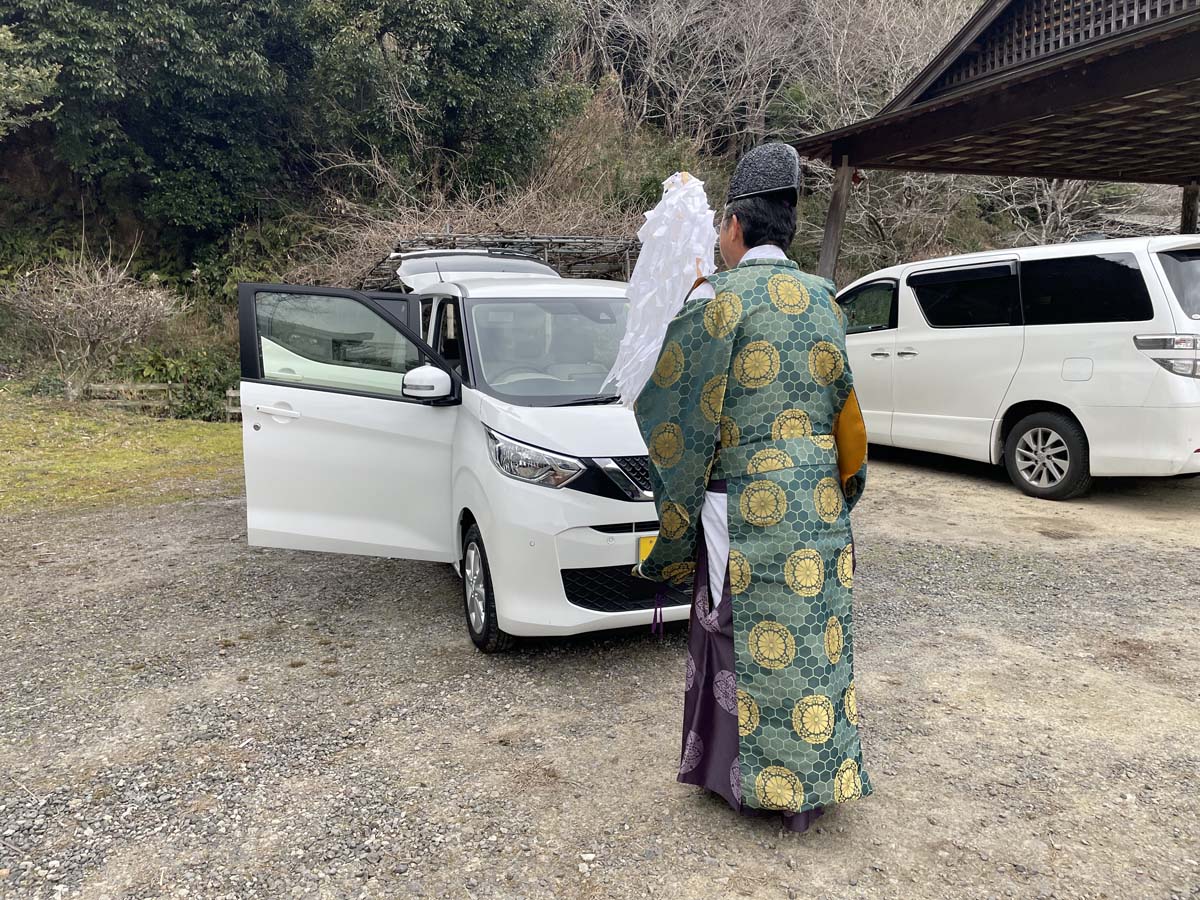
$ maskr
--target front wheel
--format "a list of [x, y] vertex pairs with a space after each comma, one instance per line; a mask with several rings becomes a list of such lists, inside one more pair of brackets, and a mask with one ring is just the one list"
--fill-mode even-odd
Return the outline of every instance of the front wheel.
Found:
[[1024, 417], [1009, 434], [1005, 447], [1005, 463], [1010, 478], [1016, 486], [1030, 496], [1055, 501], [1071, 499], [1085, 493], [1091, 486], [1089, 447], [1085, 433], [1075, 420], [1061, 413], [1041, 412]]
[[503, 652], [512, 646], [513, 638], [498, 627], [494, 594], [488, 561], [481, 534], [477, 526], [472, 525], [467, 532], [463, 544], [463, 579], [464, 603], [468, 632], [472, 641], [478, 649], [485, 653]]

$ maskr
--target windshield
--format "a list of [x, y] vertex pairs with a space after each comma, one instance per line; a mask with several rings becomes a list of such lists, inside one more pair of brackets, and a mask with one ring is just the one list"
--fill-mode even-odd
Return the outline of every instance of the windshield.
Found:
[[[624, 298], [575, 298], [526, 300], [514, 299], [469, 301], [470, 345], [478, 387], [498, 398], [520, 405], [546, 406], [599, 397], [601, 387], [614, 362], [626, 325], [628, 305]], [[616, 393], [610, 385], [602, 396], [610, 397]]]
[[1185, 314], [1194, 320], [1200, 320], [1200, 248], [1159, 253], [1160, 259], [1174, 294]]

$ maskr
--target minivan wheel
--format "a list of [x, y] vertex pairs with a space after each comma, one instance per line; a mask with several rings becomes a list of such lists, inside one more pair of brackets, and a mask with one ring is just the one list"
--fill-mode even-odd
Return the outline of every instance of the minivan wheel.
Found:
[[503, 652], [512, 646], [513, 638], [498, 627], [493, 588], [489, 565], [481, 534], [477, 526], [471, 525], [464, 538], [462, 568], [465, 612], [468, 632], [476, 647], [486, 653]]
[[1005, 447], [1005, 462], [1008, 473], [1014, 484], [1027, 494], [1038, 498], [1057, 501], [1070, 499], [1085, 493], [1091, 486], [1089, 451], [1086, 435], [1074, 419], [1056, 412], [1039, 412], [1028, 416], [1019, 421], [1008, 436]]

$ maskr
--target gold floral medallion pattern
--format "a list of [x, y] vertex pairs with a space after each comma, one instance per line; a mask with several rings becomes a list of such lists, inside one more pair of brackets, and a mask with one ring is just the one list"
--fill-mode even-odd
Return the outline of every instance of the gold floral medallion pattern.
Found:
[[728, 416], [722, 416], [719, 424], [720, 430], [720, 442], [722, 447], [731, 448], [738, 446], [740, 442], [740, 429], [735, 420]]
[[681, 584], [692, 578], [696, 568], [696, 563], [689, 561], [672, 563], [663, 568], [663, 574], [666, 579], [676, 585]]
[[830, 663], [835, 665], [840, 660], [844, 647], [844, 631], [840, 618], [832, 615], [828, 620], [824, 636], [824, 648]]
[[840, 766], [834, 779], [834, 803], [842, 803], [858, 799], [862, 796], [862, 784], [857, 761], [853, 759], [846, 759]]
[[700, 407], [703, 414], [708, 421], [715, 423], [720, 421], [728, 380], [726, 375], [719, 375], [707, 381], [702, 390], [700, 402]]
[[672, 422], [667, 422], [656, 427], [652, 432], [649, 449], [653, 462], [661, 468], [669, 468], [677, 464], [682, 458], [685, 449], [683, 432], [679, 425]]
[[743, 304], [741, 298], [736, 293], [725, 291], [718, 294], [706, 304], [704, 315], [704, 327], [713, 338], [722, 339], [731, 334], [741, 318], [743, 310]]
[[669, 540], [677, 540], [685, 534], [690, 523], [690, 517], [686, 509], [680, 504], [669, 501], [665, 501], [662, 506], [660, 531], [663, 537]]
[[734, 361], [733, 374], [741, 386], [751, 389], [763, 388], [775, 381], [780, 371], [781, 359], [778, 349], [768, 341], [756, 341], [748, 344], [740, 351]]
[[760, 725], [760, 710], [758, 704], [747, 691], [738, 689], [737, 694], [737, 705], [739, 728], [739, 734], [743, 737], [753, 734]]
[[852, 544], [847, 546], [839, 553], [837, 564], [837, 576], [840, 584], [847, 589], [853, 589], [854, 559], [854, 549]]
[[825, 522], [830, 523], [836, 522], [843, 510], [844, 502], [842, 489], [834, 478], [829, 477], [821, 480], [815, 488], [813, 498], [817, 513]]
[[770, 527], [780, 523], [787, 511], [787, 498], [783, 489], [772, 481], [763, 480], [752, 482], [743, 490], [739, 503], [740, 512], [746, 522], [757, 527]]
[[[851, 596], [854, 564], [848, 516], [865, 473], [865, 437], [845, 346], [845, 315], [835, 306], [831, 285], [785, 261], [755, 260], [712, 277], [714, 300], [685, 305], [670, 327], [650, 381], [636, 405], [639, 427], [650, 452], [662, 537], [640, 569], [645, 576], [677, 584], [695, 575], [691, 536], [698, 523], [697, 502], [707, 478], [728, 480], [730, 543], [726, 582], [733, 595], [734, 665], [706, 678], [723, 715], [737, 714], [739, 753], [731, 770], [717, 773], [745, 806], [794, 812], [870, 794], [872, 786], [858, 746], [859, 716], [854, 685]], [[705, 629], [716, 627], [710, 602], [696, 606]], [[696, 670], [692, 691], [702, 683]]]
[[802, 739], [811, 744], [823, 744], [832, 737], [835, 723], [835, 711], [832, 703], [827, 696], [817, 694], [804, 697], [794, 706], [792, 716], [792, 728]]
[[736, 595], [744, 593], [749, 588], [751, 580], [751, 567], [748, 559], [745, 554], [737, 550], [731, 549], [728, 560], [728, 570], [731, 588], [731, 592]]
[[683, 374], [685, 363], [682, 347], [678, 342], [672, 341], [664, 347], [652, 375], [655, 384], [661, 388], [666, 388], [676, 383]]
[[821, 387], [827, 387], [842, 376], [844, 369], [844, 358], [840, 350], [833, 344], [827, 341], [821, 341], [814, 346], [810, 352], [808, 364], [810, 375]]
[[786, 314], [799, 315], [807, 311], [810, 304], [810, 294], [805, 285], [792, 275], [778, 274], [770, 277], [767, 283], [768, 293], [775, 307]]
[[821, 554], [817, 549], [806, 548], [795, 551], [788, 557], [784, 569], [785, 580], [793, 592], [798, 596], [807, 598], [819, 596], [824, 586], [825, 576], [825, 563]]
[[757, 452], [750, 460], [747, 467], [747, 474], [761, 474], [790, 468], [794, 466], [794, 461], [786, 452], [776, 449], [768, 449]]
[[784, 811], [800, 811], [804, 804], [804, 790], [800, 779], [790, 770], [781, 766], [770, 766], [763, 769], [755, 778], [755, 792], [760, 806], [765, 809]]
[[813, 431], [810, 416], [802, 410], [794, 409], [785, 411], [777, 415], [772, 425], [772, 436], [773, 440], [795, 439], [810, 436]]
[[775, 670], [786, 668], [796, 657], [796, 642], [790, 630], [779, 622], [772, 620], [763, 620], [753, 627], [748, 638], [750, 653], [755, 662], [765, 668]]

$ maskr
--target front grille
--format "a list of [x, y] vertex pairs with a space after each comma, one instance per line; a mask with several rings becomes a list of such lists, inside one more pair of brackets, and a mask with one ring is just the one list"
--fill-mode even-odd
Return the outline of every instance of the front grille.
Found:
[[626, 457], [613, 457], [614, 461], [631, 480], [643, 491], [651, 491], [650, 468], [649, 456], [628, 456]]
[[[563, 570], [562, 575], [565, 593], [569, 602], [579, 607], [601, 612], [627, 612], [654, 609], [658, 584], [639, 578], [631, 574], [631, 567], [616, 566]], [[691, 602], [691, 584], [680, 587], [667, 586], [667, 595], [664, 603], [665, 607], [685, 605]]]
[[659, 522], [655, 521], [647, 521], [629, 524], [627, 523], [612, 525], [599, 525], [591, 526], [592, 529], [603, 533], [612, 534], [631, 534], [637, 532], [649, 532], [658, 531], [660, 526]]

